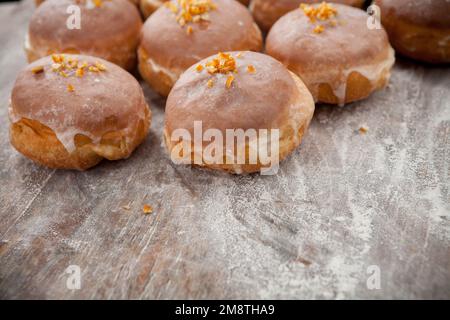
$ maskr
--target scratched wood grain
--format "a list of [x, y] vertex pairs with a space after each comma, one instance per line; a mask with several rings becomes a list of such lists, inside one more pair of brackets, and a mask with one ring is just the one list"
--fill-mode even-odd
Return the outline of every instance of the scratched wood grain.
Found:
[[[400, 59], [395, 67], [390, 87], [365, 101], [344, 107], [318, 106], [311, 128], [300, 148], [282, 164], [280, 173], [275, 176], [234, 176], [173, 165], [160, 145], [165, 102], [143, 85], [154, 114], [151, 132], [145, 143], [126, 161], [106, 162], [87, 172], [56, 171], [37, 166], [17, 153], [9, 144], [7, 110], [10, 91], [17, 72], [26, 64], [22, 44], [33, 5], [26, 0], [23, 4], [0, 4], [0, 204], [0, 298], [138, 298], [211, 298], [291, 298], [295, 299], [388, 298], [450, 299], [450, 73], [448, 68], [429, 67]], [[67, 289], [65, 269], [70, 265], [79, 265], [82, 272], [81, 290]], [[366, 284], [370, 265], [380, 267], [381, 285], [380, 290], [369, 290]], [[152, 204], [155, 213], [147, 216], [141, 213], [144, 203]], [[370, 129], [362, 136], [356, 130], [363, 125]]]

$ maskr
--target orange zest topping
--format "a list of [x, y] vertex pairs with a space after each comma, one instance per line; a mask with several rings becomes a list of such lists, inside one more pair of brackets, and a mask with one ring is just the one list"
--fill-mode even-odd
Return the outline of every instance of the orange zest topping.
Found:
[[60, 63], [64, 61], [65, 57], [62, 53], [61, 55], [56, 54], [52, 54], [52, 59], [54, 63]]
[[200, 64], [196, 66], [196, 70], [199, 72], [200, 72], [205, 68]]
[[143, 207], [143, 213], [145, 214], [149, 214], [153, 213], [153, 209], [150, 205], [146, 204]]
[[236, 68], [236, 60], [229, 54], [220, 52], [217, 56], [217, 57], [206, 63], [207, 71], [211, 74], [217, 73], [226, 74], [230, 72], [235, 72]]
[[[309, 18], [310, 22], [314, 24], [318, 21], [329, 21], [330, 26], [336, 26], [336, 21], [331, 19], [335, 18], [338, 13], [336, 8], [326, 2], [322, 2], [321, 4], [316, 6], [310, 5], [304, 3], [300, 4], [300, 8], [307, 17]], [[318, 34], [322, 33], [325, 29], [325, 25], [319, 25], [314, 28], [313, 32]]]
[[100, 71], [106, 71], [106, 66], [103, 64], [97, 61], [95, 64], [95, 67]]
[[88, 64], [86, 61], [81, 63], [75, 58], [70, 56], [68, 57], [62, 54], [53, 54], [52, 57], [53, 64], [51, 66], [52, 71], [59, 74], [61, 76], [66, 78], [74, 76], [80, 78], [84, 77], [86, 71], [96, 73], [108, 71], [105, 65], [98, 61], [93, 64]]
[[80, 78], [84, 76], [84, 68], [78, 68], [75, 73], [77, 77], [81, 77]]
[[44, 72], [44, 67], [42, 66], [35, 66], [37, 67], [33, 67], [31, 70], [33, 74], [38, 74]]
[[313, 31], [313, 32], [318, 34], [322, 33], [325, 29], [326, 28], [322, 25], [319, 25], [315, 27]]
[[[199, 64], [195, 67], [195, 70], [200, 73], [201, 73], [205, 67], [207, 71], [210, 75], [219, 74], [228, 75], [227, 80], [226, 78], [225, 86], [227, 89], [231, 88], [236, 77], [232, 74], [237, 74], [238, 70], [235, 57], [241, 56], [242, 56], [242, 53], [237, 53], [234, 58], [231, 53], [226, 53], [220, 52], [214, 57], [205, 63], [205, 65]], [[256, 73], [256, 68], [252, 65], [248, 65], [246, 70], [250, 73]], [[209, 79], [207, 83], [208, 88], [212, 88], [214, 85], [213, 79]]]
[[103, 1], [101, 0], [92, 0], [93, 3], [95, 7], [101, 7], [103, 5]]
[[[176, 15], [176, 19], [180, 26], [184, 26], [189, 23], [198, 23], [204, 21], [209, 21], [209, 12], [217, 8], [216, 4], [211, 0], [179, 0], [175, 1], [170, 1], [165, 3], [165, 7], [166, 7], [170, 10]], [[193, 31], [192, 27], [186, 31], [189, 36]]]
[[226, 83], [226, 87], [228, 90], [231, 86], [234, 80], [234, 76], [233, 75], [229, 75], [231, 76], [228, 76]]
[[74, 92], [75, 90], [74, 86], [72, 84], [68, 84], [67, 88], [68, 92]]

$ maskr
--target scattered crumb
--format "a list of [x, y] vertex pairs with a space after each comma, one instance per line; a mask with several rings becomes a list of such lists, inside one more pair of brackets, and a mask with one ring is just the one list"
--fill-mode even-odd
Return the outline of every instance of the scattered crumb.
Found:
[[38, 74], [43, 72], [44, 71], [44, 67], [42, 66], [39, 66], [32, 68], [32, 70], [31, 70], [33, 74]]
[[358, 131], [359, 131], [360, 134], [366, 134], [369, 130], [367, 127], [361, 126]]
[[74, 92], [75, 90], [74, 86], [72, 84], [68, 84], [67, 88], [68, 92]]
[[131, 208], [130, 204], [129, 204], [122, 206], [122, 210], [123, 209], [128, 211], [132, 209]]
[[153, 213], [153, 209], [150, 205], [146, 204], [143, 207], [143, 213], [145, 214], [149, 214]]

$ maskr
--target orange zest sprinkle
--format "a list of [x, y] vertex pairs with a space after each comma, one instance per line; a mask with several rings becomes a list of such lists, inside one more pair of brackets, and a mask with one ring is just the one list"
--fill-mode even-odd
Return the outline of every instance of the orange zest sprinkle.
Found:
[[317, 19], [323, 21], [331, 19], [329, 18], [334, 18], [337, 14], [337, 9], [332, 6], [333, 5], [326, 3], [328, 2], [322, 2], [320, 5], [316, 6], [309, 5], [304, 3], [300, 4], [300, 7], [303, 11], [305, 15], [309, 18], [312, 23], [314, 23]]
[[95, 7], [101, 7], [103, 3], [103, 1], [101, 0], [92, 0], [93, 3]]
[[200, 72], [205, 68], [200, 64], [196, 66], [197, 73], [198, 72]]
[[149, 214], [153, 213], [153, 209], [150, 205], [146, 204], [143, 207], [143, 213], [145, 214]]
[[31, 70], [33, 74], [38, 74], [44, 72], [44, 67], [42, 66], [35, 66], [37, 67], [33, 67]]
[[231, 86], [234, 80], [234, 76], [233, 75], [229, 75], [231, 76], [228, 76], [226, 83], [226, 87], [228, 90]]
[[68, 84], [67, 88], [68, 92], [74, 92], [75, 90], [74, 86], [72, 84]]
[[106, 66], [103, 64], [97, 61], [95, 64], [95, 67], [100, 71], [106, 71]]
[[[165, 7], [169, 9], [173, 13], [176, 15], [176, 19], [180, 26], [184, 26], [191, 22], [195, 23], [199, 23], [203, 21], [209, 21], [209, 12], [217, 9], [217, 5], [211, 0], [178, 0], [176, 1], [170, 1], [165, 3]], [[189, 36], [193, 31], [192, 26], [190, 29], [188, 27], [187, 33]]]
[[325, 29], [326, 28], [322, 25], [319, 25], [315, 27], [313, 31], [313, 32], [318, 34], [322, 33]]
[[95, 73], [108, 71], [105, 65], [99, 61], [98, 61], [93, 64], [89, 64], [85, 61], [81, 63], [74, 57], [67, 57], [62, 54], [53, 54], [52, 57], [53, 64], [51, 66], [52, 71], [59, 74], [61, 76], [66, 78], [68, 77], [75, 76], [81, 78], [85, 75], [86, 70]]
[[75, 73], [77, 77], [81, 77], [80, 78], [84, 76], [84, 68], [79, 68], [75, 71], [77, 72]]
[[95, 72], [95, 73], [100, 71], [97, 66], [89, 66], [88, 70], [91, 72]]
[[64, 61], [65, 57], [62, 53], [61, 55], [56, 54], [52, 54], [52, 59], [54, 63], [60, 63]]
[[[206, 62], [204, 66], [199, 63], [195, 68], [195, 70], [200, 73], [205, 68], [210, 75], [219, 74], [229, 75], [228, 76], [225, 83], [225, 87], [228, 89], [232, 87], [235, 77], [233, 74], [237, 74], [238, 72], [237, 64], [235, 59], [231, 53], [226, 53], [220, 52], [210, 60]], [[256, 73], [256, 68], [252, 65], [248, 65], [246, 70], [250, 73]], [[214, 85], [214, 80], [209, 78], [207, 85], [211, 89]], [[240, 54], [238, 53], [236, 57]]]
[[236, 62], [234, 58], [229, 54], [220, 52], [217, 56], [217, 57], [206, 63], [206, 66], [210, 74], [220, 73], [222, 74], [226, 74], [230, 72], [234, 72], [236, 69]]
[[[304, 3], [300, 4], [300, 8], [303, 12], [309, 19], [311, 23], [315, 24], [318, 20], [321, 21], [329, 21], [330, 26], [336, 26], [337, 22], [331, 19], [336, 17], [338, 13], [336, 8], [326, 2], [322, 2], [321, 4], [316, 6], [310, 5]], [[314, 28], [313, 32], [319, 34], [325, 30], [325, 26], [319, 25]]]

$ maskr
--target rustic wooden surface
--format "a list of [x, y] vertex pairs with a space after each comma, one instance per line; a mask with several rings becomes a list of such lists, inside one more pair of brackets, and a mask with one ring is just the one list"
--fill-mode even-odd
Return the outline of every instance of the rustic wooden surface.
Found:
[[[26, 64], [21, 45], [33, 6], [27, 1], [17, 5], [0, 5], [0, 162], [0, 242], [0, 298], [232, 298], [450, 298], [450, 73], [448, 68], [431, 68], [403, 60], [397, 62], [389, 88], [365, 101], [342, 108], [319, 106], [310, 130], [301, 146], [282, 166], [278, 176], [234, 176], [172, 165], [160, 144], [165, 103], [143, 85], [153, 108], [154, 120], [148, 140], [126, 161], [106, 162], [87, 172], [56, 171], [39, 167], [16, 152], [9, 144], [7, 109], [10, 91], [17, 72]], [[82, 272], [81, 290], [67, 290], [65, 269], [70, 265], [79, 265]], [[380, 267], [381, 287], [378, 291], [366, 287], [367, 268], [372, 265]], [[142, 214], [142, 207], [147, 202], [155, 208], [155, 213], [148, 216]], [[364, 136], [356, 132], [362, 124], [370, 129]], [[129, 204], [132, 210], [121, 209]]]

